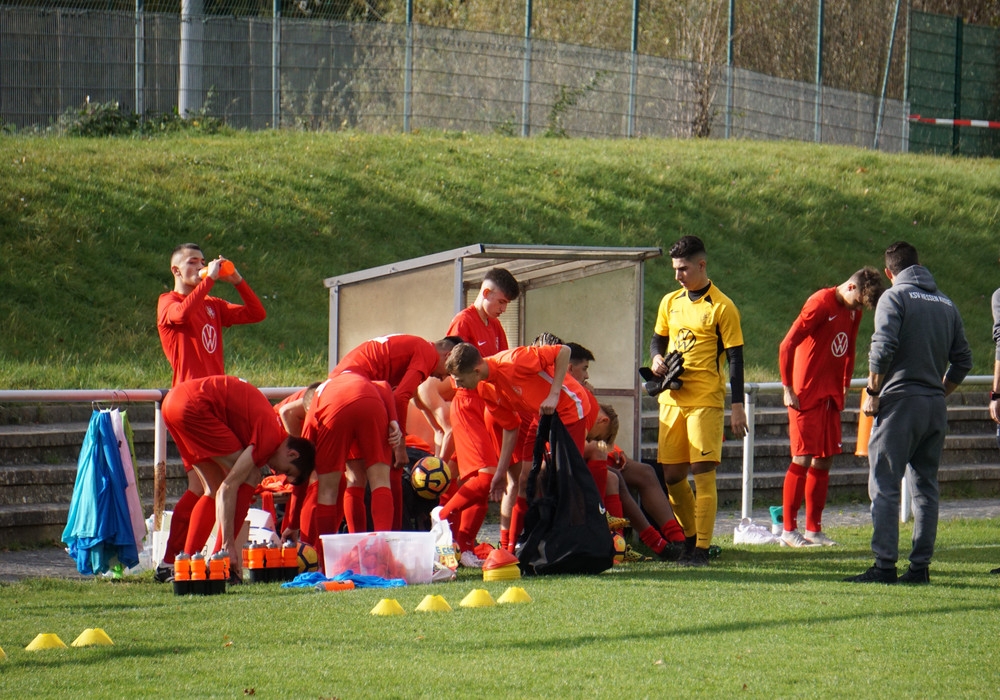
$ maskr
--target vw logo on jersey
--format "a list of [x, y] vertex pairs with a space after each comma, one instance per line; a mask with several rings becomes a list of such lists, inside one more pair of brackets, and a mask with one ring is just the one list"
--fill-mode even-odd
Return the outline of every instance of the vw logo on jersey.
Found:
[[695, 343], [695, 334], [690, 330], [685, 328], [679, 331], [674, 341], [674, 348], [683, 353], [691, 349]]
[[831, 350], [834, 357], [841, 357], [845, 355], [848, 349], [849, 343], [847, 334], [844, 332], [839, 332], [834, 338], [831, 344]]
[[213, 353], [216, 351], [218, 344], [218, 335], [215, 327], [207, 323], [203, 328], [201, 334], [202, 343], [208, 353]]

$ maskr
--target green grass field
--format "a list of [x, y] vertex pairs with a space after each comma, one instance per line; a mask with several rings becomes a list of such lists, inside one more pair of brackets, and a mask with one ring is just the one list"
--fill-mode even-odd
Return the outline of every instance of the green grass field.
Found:
[[[457, 582], [405, 588], [321, 593], [280, 589], [278, 584], [244, 585], [218, 597], [175, 597], [168, 586], [152, 583], [149, 574], [120, 582], [36, 579], [0, 586], [0, 643], [9, 658], [0, 662], [0, 697], [240, 697], [326, 698], [689, 697], [992, 697], [1000, 693], [995, 654], [1000, 625], [996, 602], [1000, 579], [985, 572], [1000, 563], [996, 520], [959, 520], [941, 523], [930, 586], [915, 587], [847, 584], [839, 580], [870, 565], [869, 528], [831, 528], [842, 547], [806, 550], [731, 545], [731, 537], [721, 532], [722, 555], [707, 569], [692, 570], [661, 563], [630, 564], [593, 577], [552, 577], [520, 580], [534, 602], [471, 610], [458, 604], [474, 588], [485, 588], [497, 599], [510, 583], [487, 582], [465, 569]], [[56, 633], [68, 645], [86, 628], [103, 628], [115, 646], [27, 652], [23, 648], [39, 633]], [[418, 613], [413, 610], [429, 593], [441, 594], [455, 610], [451, 613]], [[371, 616], [370, 611], [384, 596], [396, 599], [407, 613], [397, 617]], [[911, 529], [903, 525], [901, 539], [905, 553]]]
[[[777, 345], [811, 291], [841, 282], [864, 263], [880, 267], [887, 243], [908, 239], [962, 312], [974, 352], [974, 374], [992, 374], [990, 295], [1000, 285], [998, 221], [1000, 207], [1000, 172], [995, 161], [899, 155], [791, 142], [522, 139], [461, 134], [373, 135], [353, 133], [260, 132], [144, 139], [0, 138], [0, 386], [7, 388], [152, 388], [168, 386], [170, 375], [154, 329], [157, 295], [171, 288], [168, 254], [178, 242], [197, 241], [211, 258], [222, 253], [235, 261], [269, 310], [266, 322], [226, 331], [227, 370], [260, 385], [300, 385], [326, 374], [328, 277], [475, 243], [602, 246], [668, 246], [683, 234], [699, 234], [708, 244], [710, 276], [741, 307], [749, 380], [777, 379]], [[661, 295], [676, 288], [669, 259], [658, 258], [646, 266], [646, 335]], [[866, 348], [871, 326], [869, 314], [862, 326], [859, 348]], [[856, 374], [864, 374], [867, 353], [860, 350]]]

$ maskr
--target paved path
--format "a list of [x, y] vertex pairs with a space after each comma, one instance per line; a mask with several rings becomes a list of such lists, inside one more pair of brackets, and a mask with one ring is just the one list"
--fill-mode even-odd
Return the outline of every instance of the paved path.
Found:
[[[87, 578], [78, 573], [74, 564], [63, 548], [54, 546], [38, 549], [7, 551], [0, 550], [0, 582], [9, 582], [31, 577], [43, 577], [73, 579]], [[941, 504], [940, 514], [941, 520], [1000, 518], [1000, 499], [971, 499], [946, 501]], [[830, 505], [824, 513], [824, 524], [829, 527], [858, 526], [871, 526], [868, 504]], [[716, 534], [731, 535], [735, 527], [741, 520], [740, 511], [728, 509], [719, 512], [716, 524]], [[753, 517], [754, 521], [766, 526], [770, 525], [770, 517], [766, 509], [754, 510]], [[486, 524], [483, 529], [482, 538], [496, 540], [498, 536], [498, 526]]]

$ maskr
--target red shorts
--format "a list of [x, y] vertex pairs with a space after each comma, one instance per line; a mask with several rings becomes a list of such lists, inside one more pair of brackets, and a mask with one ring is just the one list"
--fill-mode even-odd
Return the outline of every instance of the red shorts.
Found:
[[814, 408], [804, 411], [789, 409], [789, 437], [792, 456], [809, 456], [819, 458], [831, 457], [842, 452], [841, 441], [842, 437], [840, 412], [832, 398], [827, 398]]
[[315, 400], [315, 420], [307, 420], [302, 436], [313, 441], [316, 447], [316, 472], [320, 475], [344, 471], [348, 458], [362, 460], [366, 468], [378, 463], [392, 464], [392, 451], [388, 442], [388, 411], [377, 389], [367, 380], [357, 375], [346, 374], [329, 381]]
[[487, 426], [486, 413], [486, 404], [477, 392], [464, 389], [458, 389], [451, 404], [451, 417], [453, 436], [460, 477], [464, 479], [486, 467], [496, 467], [498, 460], [495, 433]]

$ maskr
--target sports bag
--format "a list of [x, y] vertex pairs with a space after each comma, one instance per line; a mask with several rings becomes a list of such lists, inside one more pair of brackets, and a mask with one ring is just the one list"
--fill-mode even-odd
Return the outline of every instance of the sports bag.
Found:
[[[528, 510], [525, 519], [525, 540], [519, 555], [519, 566], [524, 575], [565, 574], [597, 574], [612, 567], [614, 551], [612, 537], [608, 527], [605, 512], [594, 481], [578, 449], [556, 414], [541, 416], [534, 448], [533, 462], [527, 483]], [[551, 450], [546, 454], [546, 441]]]

